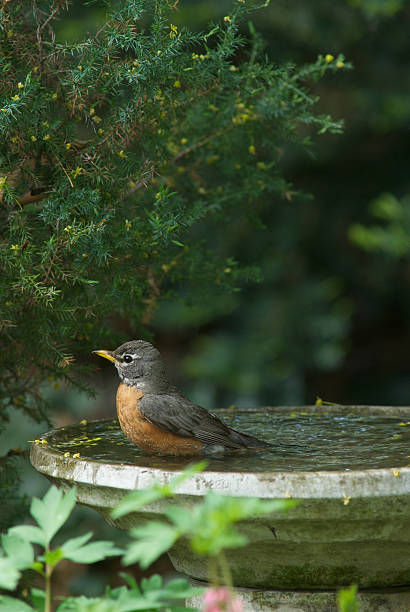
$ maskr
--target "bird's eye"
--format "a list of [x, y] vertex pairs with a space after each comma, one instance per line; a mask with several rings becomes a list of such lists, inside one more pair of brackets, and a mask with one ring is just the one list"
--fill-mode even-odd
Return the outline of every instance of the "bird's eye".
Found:
[[123, 361], [126, 363], [131, 363], [133, 361], [133, 357], [130, 355], [126, 355], [123, 357]]

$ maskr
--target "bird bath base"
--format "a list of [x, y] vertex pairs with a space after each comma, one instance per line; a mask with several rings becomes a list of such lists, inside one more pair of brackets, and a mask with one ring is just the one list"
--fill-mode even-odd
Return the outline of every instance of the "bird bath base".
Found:
[[[362, 589], [394, 589], [381, 594], [362, 591], [360, 597], [369, 599], [369, 612], [410, 611], [410, 591], [396, 589], [410, 585], [410, 469], [407, 455], [389, 459], [384, 440], [375, 439], [371, 465], [380, 460], [382, 467], [348, 469], [330, 465], [330, 469], [288, 471], [279, 457], [271, 460], [270, 469], [266, 469], [265, 459], [251, 471], [245, 469], [229, 470], [229, 462], [213, 460], [206, 470], [180, 485], [174, 500], [162, 500], [113, 522], [108, 514], [129, 491], [148, 487], [155, 482], [166, 483], [193, 460], [149, 457], [132, 448], [135, 457], [125, 459], [122, 451], [110, 461], [85, 456], [87, 443], [77, 449], [75, 441], [99, 440], [102, 436], [95, 434], [96, 424], [84, 425], [81, 436], [77, 425], [54, 430], [41, 437], [47, 442], [32, 445], [31, 457], [32, 465], [63, 489], [77, 486], [77, 501], [98, 510], [110, 524], [122, 529], [128, 529], [145, 521], [163, 517], [165, 508], [171, 503], [191, 505], [209, 490], [232, 496], [300, 499], [302, 503], [286, 513], [268, 515], [241, 523], [239, 529], [248, 537], [247, 548], [227, 552], [235, 586], [245, 587], [246, 598], [251, 609], [296, 612], [336, 610], [335, 597], [331, 590], [355, 583]], [[262, 411], [274, 429], [282, 416], [296, 415], [293, 431], [297, 430], [298, 418], [296, 412], [321, 418], [330, 413], [336, 420], [359, 414], [365, 423], [381, 417], [392, 427], [388, 438], [409, 450], [406, 436], [410, 436], [410, 408], [354, 406], [316, 406], [300, 408], [263, 408], [254, 410], [255, 419]], [[194, 579], [207, 580], [207, 562], [193, 554], [186, 542], [180, 539], [169, 554], [176, 569]], [[330, 463], [335, 450], [333, 445], [327, 451]], [[351, 451], [360, 446], [360, 434]], [[72, 452], [80, 451], [81, 458], [73, 458]], [[311, 595], [300, 591], [319, 590]], [[303, 448], [305, 453], [310, 451], [308, 442]], [[363, 433], [363, 445], [367, 434]]]
[[[243, 604], [243, 612], [338, 612], [336, 591], [297, 591], [267, 590], [236, 588], [236, 593], [241, 597]], [[357, 595], [360, 612], [410, 612], [410, 591], [399, 589], [360, 591]], [[193, 608], [202, 609], [201, 597], [194, 597], [186, 601], [186, 605]], [[205, 582], [193, 581], [194, 586], [205, 586]]]

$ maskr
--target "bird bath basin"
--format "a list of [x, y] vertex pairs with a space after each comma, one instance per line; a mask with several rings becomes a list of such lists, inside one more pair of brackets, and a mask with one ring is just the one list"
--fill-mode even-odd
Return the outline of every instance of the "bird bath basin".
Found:
[[[272, 442], [275, 448], [252, 456], [218, 457], [211, 459], [207, 469], [180, 485], [175, 502], [164, 500], [145, 507], [138, 512], [114, 521], [109, 516], [111, 510], [129, 491], [148, 487], [155, 481], [166, 483], [194, 459], [151, 456], [143, 453], [126, 440], [115, 420], [98, 421], [55, 429], [41, 437], [46, 441], [32, 445], [31, 460], [34, 467], [62, 488], [77, 487], [77, 501], [98, 510], [112, 525], [126, 529], [163, 514], [165, 506], [170, 503], [194, 504], [196, 498], [211, 490], [227, 495], [301, 499], [302, 503], [285, 514], [274, 514], [241, 523], [240, 528], [247, 536], [249, 543], [245, 550], [227, 552], [235, 585], [269, 593], [272, 589], [291, 590], [329, 590], [356, 583], [361, 589], [402, 588], [390, 596], [399, 597], [390, 607], [369, 607], [362, 610], [410, 610], [410, 593], [404, 588], [410, 584], [410, 407], [332, 406], [296, 408], [264, 408], [217, 412], [229, 425]], [[175, 568], [193, 578], [207, 580], [207, 562], [193, 554], [183, 540], [169, 553]], [[315, 607], [286, 607], [282, 610], [332, 610], [337, 608], [320, 607], [318, 599]]]

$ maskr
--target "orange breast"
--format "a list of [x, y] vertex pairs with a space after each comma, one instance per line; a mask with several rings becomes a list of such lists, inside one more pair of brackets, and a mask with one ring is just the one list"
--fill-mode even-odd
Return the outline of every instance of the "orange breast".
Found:
[[127, 438], [140, 448], [149, 452], [156, 452], [161, 454], [176, 455], [192, 455], [199, 454], [203, 448], [203, 444], [196, 440], [172, 434], [162, 430], [158, 427], [148, 422], [138, 409], [138, 402], [144, 396], [143, 392], [133, 387], [121, 383], [118, 388], [116, 401], [117, 413], [121, 428]]

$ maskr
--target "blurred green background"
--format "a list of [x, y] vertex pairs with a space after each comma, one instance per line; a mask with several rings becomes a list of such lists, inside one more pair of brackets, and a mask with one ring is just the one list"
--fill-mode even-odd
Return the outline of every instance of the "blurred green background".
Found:
[[[314, 2], [276, 0], [253, 15], [253, 24], [263, 36], [270, 61], [300, 64], [314, 61], [318, 54], [344, 54], [355, 70], [337, 72], [311, 85], [319, 99], [319, 110], [345, 122], [344, 134], [315, 137], [312, 156], [290, 147], [283, 159], [284, 174], [299, 194], [260, 203], [261, 223], [239, 215], [229, 232], [213, 230], [213, 249], [223, 256], [234, 256], [240, 264], [260, 266], [262, 282], [251, 282], [239, 292], [199, 301], [182, 290], [158, 307], [148, 331], [163, 354], [173, 379], [188, 396], [210, 408], [234, 405], [299, 404], [314, 403], [316, 396], [340, 403], [408, 404], [410, 395], [410, 378], [408, 372], [410, 305], [409, 281], [410, 217], [410, 68], [410, 3], [405, 0], [318, 0]], [[97, 392], [95, 400], [50, 383], [44, 391], [56, 407], [50, 418], [59, 426], [80, 418], [93, 418], [113, 415], [117, 376], [110, 364], [89, 356], [97, 371], [93, 382]], [[104, 1], [88, 3], [76, 0], [71, 5], [69, 16], [60, 20], [56, 36], [63, 40], [77, 40], [98, 28], [105, 18]], [[183, 0], [177, 4], [172, 18], [177, 25], [199, 30], [230, 12], [231, 1]], [[17, 414], [15, 431], [7, 431], [7, 446], [19, 446], [43, 427], [25, 424]], [[125, 341], [136, 334], [125, 319], [115, 323]], [[210, 235], [206, 220], [195, 226], [198, 242]]]
[[[410, 3], [405, 0], [317, 0], [275, 0], [256, 15], [252, 22], [266, 40], [266, 52], [273, 62], [313, 62], [319, 53], [342, 54], [354, 64], [354, 71], [337, 73], [313, 85], [321, 111], [346, 122], [343, 136], [327, 135], [315, 139], [314, 155], [289, 150], [284, 159], [285, 176], [302, 194], [262, 203], [260, 212], [263, 223], [255, 224], [250, 218], [238, 217], [228, 233], [214, 233], [213, 248], [225, 256], [233, 255], [241, 264], [260, 266], [263, 280], [219, 299], [190, 302], [190, 295], [177, 295], [160, 306], [149, 328], [155, 343], [162, 352], [174, 381], [190, 398], [209, 407], [315, 403], [316, 397], [347, 404], [410, 404], [410, 258]], [[82, 419], [113, 416], [117, 375], [109, 363], [96, 361], [95, 399], [50, 384], [44, 391], [56, 407], [51, 417], [56, 426]], [[197, 30], [229, 13], [230, 1], [180, 0], [173, 23]], [[98, 27], [104, 16], [103, 1], [87, 6], [79, 0], [74, 0], [69, 18], [60, 22], [58, 36], [73, 40]], [[4, 449], [23, 445], [47, 427], [23, 421], [17, 414], [1, 442]], [[46, 481], [25, 464], [24, 492], [30, 495], [46, 488]], [[94, 530], [104, 528], [96, 514], [84, 514], [78, 520], [89, 522]], [[125, 320], [117, 323], [126, 340], [135, 335]], [[206, 222], [195, 227], [199, 240], [209, 232]]]

